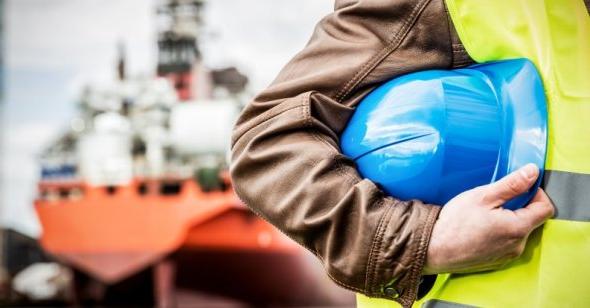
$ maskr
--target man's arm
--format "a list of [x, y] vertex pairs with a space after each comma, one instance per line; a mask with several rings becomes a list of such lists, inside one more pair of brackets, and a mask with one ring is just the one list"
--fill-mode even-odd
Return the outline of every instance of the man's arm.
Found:
[[341, 154], [338, 144], [339, 136], [358, 101], [377, 84], [404, 73], [435, 68], [447, 69], [466, 62], [465, 54], [453, 46], [456, 36], [448, 20], [442, 0], [337, 0], [335, 11], [319, 23], [309, 43], [281, 72], [273, 84], [248, 105], [239, 118], [233, 136], [231, 173], [237, 193], [252, 209], [319, 257], [322, 261], [329, 276], [340, 285], [369, 296], [395, 299], [405, 305], [411, 304], [416, 296], [417, 288], [423, 269], [431, 232], [440, 208], [415, 201], [404, 202], [385, 196], [375, 184], [359, 176], [352, 161]]

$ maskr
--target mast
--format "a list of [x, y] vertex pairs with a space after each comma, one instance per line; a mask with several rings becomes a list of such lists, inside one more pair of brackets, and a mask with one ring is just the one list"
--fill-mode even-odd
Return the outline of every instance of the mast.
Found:
[[196, 72], [201, 61], [201, 55], [198, 46], [198, 38], [202, 24], [202, 13], [204, 5], [204, 0], [170, 0], [160, 5], [157, 10], [158, 16], [162, 23], [162, 28], [159, 32], [158, 37], [158, 59], [157, 72], [158, 76], [163, 77], [171, 81], [181, 101], [186, 101], [195, 97], [194, 88]]
[[126, 56], [125, 45], [123, 41], [119, 41], [117, 45], [117, 76], [119, 81], [122, 81], [126, 79]]

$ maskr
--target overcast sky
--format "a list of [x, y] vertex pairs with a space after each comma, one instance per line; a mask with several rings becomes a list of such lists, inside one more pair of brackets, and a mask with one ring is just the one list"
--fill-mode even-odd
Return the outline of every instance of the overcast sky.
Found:
[[[62, 131], [75, 111], [74, 99], [85, 83], [106, 83], [113, 78], [118, 40], [125, 43], [130, 75], [151, 75], [154, 71], [156, 51], [156, 23], [154, 9], [155, 0], [4, 0], [5, 89], [0, 132], [2, 136], [0, 181], [0, 224], [36, 236], [41, 232], [32, 207], [39, 170], [35, 156]], [[213, 0], [208, 3], [205, 17], [207, 25], [202, 49], [206, 63], [214, 67], [234, 65], [250, 76], [253, 92], [258, 91], [270, 82], [284, 63], [305, 45], [317, 21], [332, 9], [332, 0]]]

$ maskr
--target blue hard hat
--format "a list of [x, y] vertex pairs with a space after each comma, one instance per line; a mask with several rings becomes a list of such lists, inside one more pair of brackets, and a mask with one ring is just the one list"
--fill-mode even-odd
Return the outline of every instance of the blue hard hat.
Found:
[[361, 175], [373, 181], [389, 194], [400, 199], [418, 199], [428, 203], [442, 205], [460, 193], [478, 186], [494, 182], [528, 163], [536, 164], [541, 172], [538, 180], [528, 192], [509, 201], [503, 207], [513, 209], [525, 206], [535, 194], [541, 182], [546, 154], [547, 136], [547, 118], [546, 99], [541, 78], [532, 62], [524, 58], [474, 65], [466, 68], [450, 70], [432, 70], [413, 73], [393, 79], [378, 87], [362, 100], [341, 136], [341, 146], [343, 153], [354, 160]]

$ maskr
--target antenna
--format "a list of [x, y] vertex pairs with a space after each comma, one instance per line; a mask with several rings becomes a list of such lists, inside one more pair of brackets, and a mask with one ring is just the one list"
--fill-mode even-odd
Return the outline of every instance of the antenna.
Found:
[[118, 79], [121, 81], [125, 80], [126, 76], [126, 56], [125, 43], [121, 40], [119, 40], [117, 44], [117, 58], [118, 56], [117, 65], [117, 69]]

